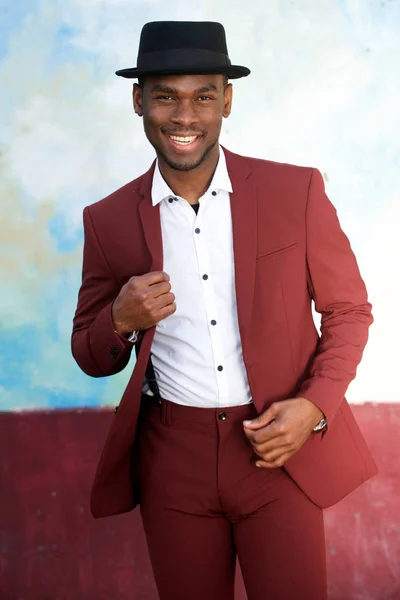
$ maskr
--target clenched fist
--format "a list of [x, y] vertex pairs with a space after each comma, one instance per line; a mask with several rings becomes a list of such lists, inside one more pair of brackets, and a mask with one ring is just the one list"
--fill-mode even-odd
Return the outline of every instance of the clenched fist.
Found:
[[115, 331], [122, 335], [133, 331], [149, 329], [163, 319], [174, 313], [176, 309], [175, 297], [171, 291], [170, 279], [169, 275], [162, 271], [156, 271], [139, 276], [133, 276], [122, 288], [112, 307], [112, 317]]

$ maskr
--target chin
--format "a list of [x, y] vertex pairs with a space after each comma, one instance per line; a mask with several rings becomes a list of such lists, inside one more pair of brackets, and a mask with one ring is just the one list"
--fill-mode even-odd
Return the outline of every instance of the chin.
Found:
[[195, 169], [202, 164], [203, 160], [204, 160], [203, 156], [199, 157], [187, 157], [184, 161], [181, 159], [169, 156], [164, 158], [165, 162], [167, 163], [169, 167], [175, 170], [182, 171], [190, 171]]
[[154, 146], [157, 154], [170, 168], [179, 171], [190, 171], [195, 169], [201, 165], [205, 160], [218, 141], [218, 140], [212, 144], [204, 151], [200, 153], [197, 152], [192, 155], [180, 156], [179, 153], [175, 153], [165, 152], [159, 147]]

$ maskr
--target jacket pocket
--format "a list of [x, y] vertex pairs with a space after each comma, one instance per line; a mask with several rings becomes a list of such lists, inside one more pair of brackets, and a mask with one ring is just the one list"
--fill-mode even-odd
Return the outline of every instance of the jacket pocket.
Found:
[[290, 250], [295, 248], [298, 244], [297, 240], [292, 242], [288, 242], [280, 245], [260, 254], [256, 259], [258, 261], [267, 257], [279, 254]]

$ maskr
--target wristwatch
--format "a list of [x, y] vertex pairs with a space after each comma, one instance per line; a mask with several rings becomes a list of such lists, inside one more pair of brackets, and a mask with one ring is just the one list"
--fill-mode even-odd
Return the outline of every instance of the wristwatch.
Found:
[[137, 341], [139, 335], [139, 331], [135, 331], [131, 332], [122, 334], [122, 338], [123, 337], [129, 341], [134, 343], [135, 342]]
[[325, 417], [313, 428], [313, 432], [318, 432], [325, 428], [327, 424], [327, 421]]

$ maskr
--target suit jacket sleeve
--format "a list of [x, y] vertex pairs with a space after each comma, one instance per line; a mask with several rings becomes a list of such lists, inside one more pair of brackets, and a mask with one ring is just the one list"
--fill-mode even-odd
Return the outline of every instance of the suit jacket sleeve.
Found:
[[329, 425], [332, 421], [350, 383], [354, 377], [368, 338], [368, 329], [373, 320], [365, 286], [360, 274], [357, 263], [349, 242], [340, 226], [335, 209], [325, 194], [323, 178], [317, 170], [313, 170], [310, 182], [306, 214], [308, 281], [310, 293], [315, 303], [316, 311], [321, 314], [321, 335], [317, 349], [306, 378], [301, 387], [298, 395], [307, 398], [320, 408], [326, 416]]
[[73, 323], [73, 328], [71, 344], [73, 356], [80, 367], [86, 374], [95, 377], [100, 377], [114, 374], [122, 370], [128, 364], [133, 344], [114, 331], [112, 319], [112, 305], [120, 290], [120, 286], [111, 271], [98, 240], [88, 206], [83, 211], [84, 239], [82, 281], [78, 297], [78, 303]]

